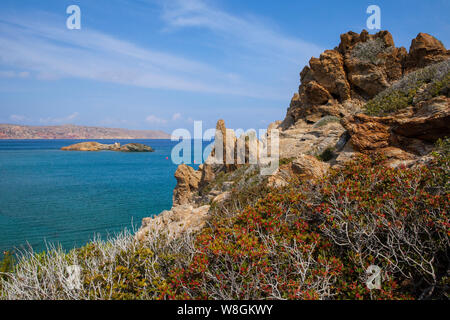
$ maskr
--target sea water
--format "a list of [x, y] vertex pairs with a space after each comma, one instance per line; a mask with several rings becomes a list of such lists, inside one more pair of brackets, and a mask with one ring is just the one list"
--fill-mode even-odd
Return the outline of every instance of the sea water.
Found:
[[104, 143], [110, 144], [117, 142], [124, 144], [134, 142], [146, 144], [156, 150], [152, 153], [126, 153], [109, 151], [93, 152], [60, 151], [61, 147], [80, 142], [80, 140], [0, 140], [0, 252], [30, 246], [36, 251], [43, 251], [48, 243], [59, 244], [66, 250], [81, 246], [96, 236], [104, 239], [127, 228], [131, 230], [139, 226], [142, 218], [152, 216], [171, 208], [173, 189], [176, 184], [174, 173], [177, 167], [171, 160], [171, 149], [178, 143], [167, 140], [95, 140]]

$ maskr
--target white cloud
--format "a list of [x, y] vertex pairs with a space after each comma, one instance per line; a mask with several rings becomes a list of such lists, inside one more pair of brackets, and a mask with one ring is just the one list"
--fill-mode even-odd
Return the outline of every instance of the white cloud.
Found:
[[[251, 81], [237, 81], [237, 77], [223, 77], [227, 72], [219, 69], [215, 66], [176, 55], [141, 47], [133, 43], [116, 38], [107, 34], [90, 29], [82, 29], [83, 32], [72, 32], [52, 23], [47, 23], [43, 21], [59, 21], [55, 16], [39, 12], [40, 19], [36, 19], [31, 16], [14, 16], [10, 14], [0, 14], [0, 60], [3, 64], [32, 71], [39, 80], [53, 80], [63, 78], [79, 78], [149, 88], [176, 90], [194, 92], [226, 94], [279, 99], [280, 95]], [[242, 83], [246, 84], [245, 88]]]
[[259, 55], [264, 55], [276, 57], [288, 60], [294, 63], [305, 62], [312, 56], [324, 51], [316, 45], [303, 40], [286, 35], [279, 31], [276, 25], [267, 20], [253, 16], [242, 16], [234, 15], [209, 5], [205, 0], [172, 0], [163, 2], [163, 19], [170, 27], [177, 28], [195, 27], [205, 28], [233, 42], [238, 43], [242, 46], [252, 50]]
[[28, 119], [24, 116], [22, 115], [18, 115], [15, 114], [11, 115], [10, 115], [9, 119], [13, 121], [20, 122], [26, 121]]
[[4, 70], [0, 71], [0, 77], [3, 78], [26, 78], [30, 77], [30, 73], [25, 71], [18, 72], [14, 71], [2, 71]]
[[175, 113], [174, 115], [173, 113], [172, 119], [173, 121], [177, 121], [178, 120], [182, 117], [181, 113]]
[[66, 117], [60, 118], [50, 118], [52, 117], [46, 118], [40, 118], [39, 121], [41, 124], [46, 125], [47, 125], [68, 124], [73, 121], [79, 117], [79, 113], [77, 112], [75, 112]]
[[150, 115], [146, 118], [146, 122], [151, 123], [149, 124], [153, 124], [162, 125], [167, 124], [167, 120], [160, 118], [154, 115]]

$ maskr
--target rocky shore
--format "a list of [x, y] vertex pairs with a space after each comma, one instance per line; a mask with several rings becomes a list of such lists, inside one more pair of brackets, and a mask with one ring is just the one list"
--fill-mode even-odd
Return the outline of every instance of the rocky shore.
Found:
[[[412, 41], [409, 53], [404, 47], [396, 48], [391, 34], [385, 30], [373, 35], [364, 30], [361, 34], [350, 32], [341, 35], [341, 42], [335, 49], [326, 51], [317, 58], [313, 58], [300, 74], [301, 83], [298, 92], [294, 94], [284, 120], [269, 124], [267, 136], [257, 142], [257, 149], [267, 147], [270, 132], [276, 128], [280, 134], [279, 149], [280, 167], [269, 177], [260, 176], [260, 165], [250, 165], [248, 161], [250, 155], [247, 150], [244, 164], [216, 164], [214, 148], [210, 157], [197, 171], [186, 165], [180, 165], [175, 174], [177, 184], [173, 194], [173, 208], [156, 217], [145, 219], [136, 237], [142, 239], [156, 228], [165, 227], [176, 235], [192, 226], [194, 231], [200, 229], [207, 219], [210, 208], [229, 199], [232, 191], [238, 194], [245, 191], [249, 185], [264, 185], [272, 187], [281, 187], [286, 185], [294, 178], [309, 182], [324, 176], [330, 168], [338, 168], [361, 154], [381, 154], [387, 157], [389, 167], [405, 166], [410, 167], [424, 165], [430, 159], [429, 154], [438, 138], [444, 138], [450, 134], [450, 104], [449, 91], [450, 53], [438, 39], [422, 32]], [[243, 145], [248, 147], [249, 136], [236, 137], [234, 131], [226, 128], [224, 120], [219, 120], [216, 129], [224, 138], [215, 142], [223, 144], [223, 160], [227, 154]]]

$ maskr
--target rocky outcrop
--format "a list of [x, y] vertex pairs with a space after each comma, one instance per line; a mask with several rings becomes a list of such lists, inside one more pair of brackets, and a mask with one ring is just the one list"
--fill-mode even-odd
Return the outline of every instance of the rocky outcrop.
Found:
[[419, 33], [417, 37], [412, 41], [409, 54], [406, 60], [405, 68], [408, 72], [416, 70], [424, 67], [431, 64], [446, 60], [450, 57], [450, 52], [445, 47], [442, 42], [430, 35], [425, 33]]
[[99, 142], [84, 142], [78, 143], [73, 145], [61, 148], [61, 150], [66, 151], [108, 151], [131, 152], [155, 152], [151, 147], [141, 144], [137, 143], [132, 143], [122, 146], [118, 143], [110, 144], [112, 145], [97, 143]]
[[117, 145], [111, 145], [103, 144], [96, 142], [81, 142], [83, 143], [79, 143], [65, 147], [62, 147], [61, 150], [66, 151], [96, 151], [111, 150], [112, 147], [117, 148]]
[[136, 238], [141, 241], [145, 240], [147, 236], [152, 233], [161, 230], [165, 231], [172, 237], [176, 237], [185, 232], [193, 232], [201, 229], [205, 223], [210, 206], [204, 206], [196, 208], [191, 205], [180, 205], [182, 206], [177, 206], [168, 211], [164, 211], [156, 216], [143, 219], [141, 227], [136, 234]]
[[[282, 187], [297, 179], [309, 184], [323, 177], [331, 167], [339, 167], [360, 154], [383, 153], [393, 167], [402, 164], [411, 166], [427, 163], [433, 144], [437, 139], [450, 135], [449, 76], [448, 52], [440, 41], [427, 34], [420, 34], [412, 42], [410, 50], [395, 47], [392, 35], [387, 30], [372, 35], [365, 31], [359, 34], [351, 32], [341, 35], [340, 45], [332, 50], [327, 50], [317, 58], [313, 58], [300, 74], [301, 82], [298, 92], [293, 95], [285, 120], [269, 124], [266, 136], [259, 141], [253, 133], [242, 134], [238, 137], [233, 130], [227, 129], [223, 120], [219, 120], [216, 127], [215, 144], [211, 154], [197, 171], [186, 165], [180, 165], [175, 174], [177, 185], [174, 192], [172, 209], [155, 218], [146, 218], [138, 234], [141, 238], [155, 227], [162, 226], [175, 235], [188, 230], [199, 230], [207, 219], [210, 204], [220, 205], [233, 199], [233, 195], [253, 186], [268, 185], [272, 187]], [[264, 154], [270, 155], [279, 154], [280, 166], [270, 177], [262, 177], [260, 173]], [[270, 133], [274, 130], [279, 130], [279, 150], [272, 150]], [[443, 61], [439, 66], [433, 64]]]
[[177, 184], [174, 190], [173, 199], [173, 206], [183, 205], [188, 204], [193, 202], [193, 198], [194, 194], [198, 191], [199, 185], [200, 180], [202, 176], [201, 172], [195, 171], [192, 167], [182, 164], [177, 169], [175, 173], [175, 177], [177, 181]]
[[450, 55], [441, 42], [430, 35], [421, 33], [412, 42], [409, 54], [404, 47], [397, 48], [394, 43], [392, 35], [385, 30], [371, 36], [366, 30], [359, 34], [351, 32], [341, 35], [341, 42], [338, 47], [333, 50], [327, 50], [317, 58], [311, 58], [309, 65], [304, 68], [300, 74], [301, 82], [299, 92], [295, 94], [292, 100], [285, 119], [280, 127], [284, 130], [294, 125], [300, 120], [313, 124], [325, 116], [346, 116], [360, 108], [366, 102], [401, 78], [407, 73], [434, 63], [448, 59]]
[[125, 152], [154, 152], [154, 150], [149, 146], [143, 145], [145, 144], [133, 143], [129, 143], [131, 144], [127, 144], [121, 147], [118, 151]]
[[414, 106], [405, 109], [388, 116], [381, 117], [377, 117], [360, 114], [350, 116], [344, 119], [342, 123], [351, 136], [350, 141], [355, 151], [365, 153], [381, 152], [393, 160], [412, 160], [425, 155], [429, 153], [433, 146], [433, 144], [436, 140], [450, 135], [450, 99], [445, 96], [440, 96], [429, 100], [423, 101]]
[[274, 174], [268, 178], [268, 185], [274, 187], [281, 187], [289, 184], [292, 179], [299, 179], [305, 181], [315, 181], [315, 180], [323, 177], [327, 172], [330, 167], [330, 164], [321, 161], [314, 157], [309, 155], [301, 154], [297, 158], [292, 160], [289, 164], [282, 165], [279, 167], [275, 174]]

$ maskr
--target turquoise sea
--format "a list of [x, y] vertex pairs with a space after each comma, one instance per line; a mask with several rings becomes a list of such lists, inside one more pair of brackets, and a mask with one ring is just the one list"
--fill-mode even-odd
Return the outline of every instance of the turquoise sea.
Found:
[[155, 149], [155, 153], [126, 153], [106, 151], [98, 152], [69, 152], [59, 151], [61, 147], [79, 142], [82, 140], [0, 140], [0, 252], [30, 245], [37, 251], [43, 251], [46, 243], [61, 244], [64, 249], [69, 249], [83, 245], [97, 235], [104, 238], [127, 228], [140, 225], [142, 218], [151, 216], [170, 208], [172, 203], [172, 192], [176, 182], [174, 175], [177, 166], [172, 163], [170, 155], [172, 147], [177, 143], [167, 140], [95, 140], [104, 143], [124, 143], [136, 142], [148, 145]]

